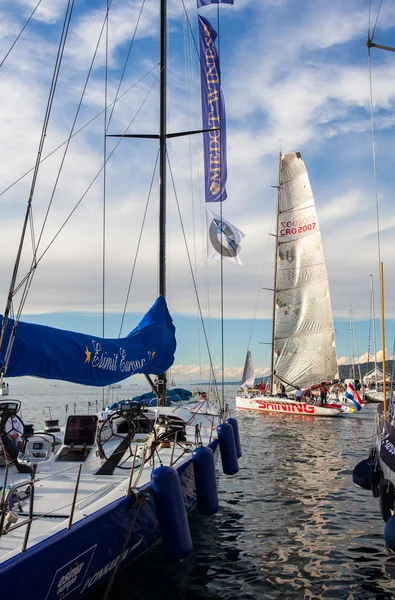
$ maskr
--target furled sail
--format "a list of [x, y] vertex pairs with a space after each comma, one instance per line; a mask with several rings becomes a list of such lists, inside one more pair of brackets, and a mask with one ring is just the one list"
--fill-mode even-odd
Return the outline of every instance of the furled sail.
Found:
[[254, 369], [250, 350], [248, 350], [247, 353], [243, 372], [241, 386], [246, 389], [250, 388], [254, 386], [255, 378], [255, 373]]
[[[106, 386], [120, 381], [138, 373], [161, 375], [173, 364], [176, 346], [175, 328], [164, 298], [160, 296], [134, 329], [124, 339], [105, 339], [94, 336], [62, 330], [51, 327], [21, 322], [17, 324], [15, 337], [6, 373], [7, 377], [30, 376], [61, 380], [91, 386]], [[8, 319], [4, 348], [6, 348], [15, 321]], [[0, 360], [4, 360], [5, 349]]]
[[305, 165], [300, 152], [280, 156], [276, 277], [276, 295], [274, 341], [275, 375], [286, 383], [301, 387], [333, 379], [337, 374], [337, 365], [333, 321], [326, 268], [319, 225], [316, 212], [314, 199]]

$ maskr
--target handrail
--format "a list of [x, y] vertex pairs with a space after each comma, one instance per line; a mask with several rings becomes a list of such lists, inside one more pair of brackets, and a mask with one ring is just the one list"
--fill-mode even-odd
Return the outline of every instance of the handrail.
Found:
[[[6, 485], [8, 474], [8, 464], [4, 478], [4, 486], [1, 493], [0, 506], [0, 537], [9, 533], [21, 527], [26, 526], [26, 530], [22, 546], [22, 553], [27, 549], [31, 528], [33, 521], [45, 517], [51, 517], [51, 513], [55, 510], [37, 515], [34, 514], [34, 485], [39, 481], [54, 477], [67, 471], [78, 468], [77, 476], [74, 489], [73, 501], [61, 507], [57, 507], [56, 511], [66, 508], [67, 506], [71, 506], [70, 516], [69, 514], [67, 527], [69, 530], [72, 526], [76, 505], [80, 480], [83, 464], [79, 464], [63, 471], [53, 473], [48, 477], [40, 478], [36, 478], [36, 470], [37, 466], [33, 464], [33, 471], [32, 478], [17, 482], [7, 490]], [[25, 487], [30, 487], [29, 506], [29, 512], [27, 518], [8, 527], [4, 527], [7, 513], [10, 511], [10, 501], [15, 491]], [[153, 453], [155, 453], [156, 449], [147, 456], [147, 443], [142, 444], [136, 444], [130, 476], [128, 485], [127, 494], [130, 495], [132, 489], [136, 488], [141, 477]], [[171, 453], [170, 464], [175, 464], [180, 458], [173, 462], [175, 449], [179, 444], [175, 436], [173, 447]], [[141, 463], [136, 466], [136, 459], [141, 451]], [[86, 495], [80, 501], [84, 500], [97, 491]], [[67, 515], [63, 517], [66, 519]]]
[[[0, 537], [4, 534], [12, 531], [22, 526], [27, 526], [22, 547], [22, 551], [26, 550], [28, 540], [33, 519], [34, 490], [34, 485], [35, 481], [32, 477], [31, 479], [19, 482], [10, 487], [7, 493], [3, 495], [4, 500], [1, 507], [0, 533]], [[29, 486], [31, 489], [29, 497], [29, 515], [27, 519], [10, 527], [5, 530], [4, 523], [6, 516], [6, 512], [9, 505], [9, 501], [15, 491], [23, 487]]]

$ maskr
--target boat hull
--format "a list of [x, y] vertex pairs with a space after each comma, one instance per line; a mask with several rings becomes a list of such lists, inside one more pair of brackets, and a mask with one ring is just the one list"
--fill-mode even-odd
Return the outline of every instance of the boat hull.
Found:
[[331, 406], [327, 407], [318, 406], [295, 401], [283, 398], [264, 396], [250, 397], [236, 396], [236, 408], [241, 409], [266, 413], [291, 414], [300, 416], [325, 417], [333, 417], [338, 416], [341, 412], [340, 408]]
[[[376, 391], [371, 392], [367, 391], [365, 395], [366, 400], [370, 402], [371, 403], [379, 403], [377, 404], [384, 402], [384, 396], [383, 392], [374, 392]], [[387, 396], [387, 400], [391, 400], [388, 394]]]
[[[161, 539], [151, 487], [149, 483], [138, 491], [145, 495], [141, 505], [131, 507], [131, 497], [125, 497], [116, 501], [73, 525], [70, 530], [65, 529], [40, 543], [35, 545], [4, 563], [0, 566], [0, 584], [3, 589], [12, 589], [15, 598], [22, 598], [26, 596], [26, 582], [34, 582], [28, 593], [30, 600], [57, 600], [66, 597], [70, 600], [84, 597], [111, 577], [119, 561], [119, 569], [127, 567]], [[196, 497], [193, 464], [191, 459], [178, 467], [185, 508], [188, 513], [196, 505]], [[209, 446], [217, 453], [217, 439]]]

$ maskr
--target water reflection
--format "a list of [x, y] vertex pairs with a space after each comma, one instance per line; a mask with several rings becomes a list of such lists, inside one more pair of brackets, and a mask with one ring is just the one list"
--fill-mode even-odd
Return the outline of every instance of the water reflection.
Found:
[[[376, 498], [353, 485], [351, 475], [354, 465], [365, 456], [372, 439], [374, 425], [375, 405], [367, 406], [359, 414], [337, 419], [317, 419], [294, 417], [290, 415], [264, 415], [237, 412], [243, 447], [240, 473], [230, 478], [219, 474], [220, 512], [211, 519], [192, 514], [190, 522], [194, 544], [194, 555], [181, 562], [168, 560], [159, 545], [118, 576], [111, 596], [112, 600], [186, 599], [190, 600], [245, 599], [317, 600], [322, 599], [369, 600], [374, 599], [387, 600], [395, 598], [395, 559], [384, 550], [383, 523], [380, 517]], [[25, 399], [24, 415], [27, 421], [42, 423], [42, 411], [49, 405], [57, 407], [53, 418], [63, 418], [66, 402], [72, 408], [74, 388], [41, 388], [38, 396], [30, 387], [18, 391], [16, 382], [11, 389], [15, 396]], [[97, 399], [90, 391], [78, 388], [81, 407]], [[103, 588], [92, 596], [92, 600], [102, 600]], [[33, 395], [36, 403], [28, 404]], [[229, 396], [234, 395], [234, 389], [229, 389]]]

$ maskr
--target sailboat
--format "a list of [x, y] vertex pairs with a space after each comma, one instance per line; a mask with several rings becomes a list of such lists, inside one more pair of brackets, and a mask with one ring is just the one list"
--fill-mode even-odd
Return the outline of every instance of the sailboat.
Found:
[[[288, 397], [285, 392], [298, 389], [316, 387], [337, 377], [337, 364], [333, 322], [327, 273], [315, 203], [306, 168], [300, 152], [280, 154], [276, 213], [277, 217], [274, 282], [270, 395], [252, 395], [247, 393], [236, 396], [236, 408], [261, 412], [334, 417], [340, 414], [341, 406], [337, 403], [320, 406], [313, 399], [308, 402], [296, 400]], [[279, 385], [282, 392], [277, 394]]]
[[[110, 339], [24, 322], [18, 313], [11, 319], [19, 276], [28, 289], [39, 260], [35, 245], [31, 270], [26, 277], [19, 275], [20, 260], [30, 219], [33, 191], [29, 197], [25, 220], [5, 311], [1, 321], [0, 353], [2, 377], [34, 376], [100, 387], [115, 386], [134, 374], [144, 374], [159, 400], [157, 407], [149, 409], [132, 401], [113, 410], [108, 408], [98, 414], [75, 414], [69, 416], [64, 428], [52, 420], [40, 432], [21, 420], [21, 402], [11, 399], [0, 403], [0, 452], [2, 460], [0, 471], [0, 586], [17, 598], [29, 597], [36, 600], [73, 599], [84, 597], [105, 581], [109, 583], [103, 597], [107, 598], [116, 574], [161, 540], [171, 556], [181, 558], [187, 556], [193, 547], [186, 514], [196, 506], [202, 514], [210, 515], [218, 510], [215, 463], [220, 450], [224, 471], [229, 474], [237, 473], [237, 422], [229, 417], [225, 405], [200, 400], [178, 407], [165, 406], [166, 390], [166, 373], [173, 363], [176, 347], [175, 327], [166, 302], [166, 206], [167, 132], [166, 127], [167, 1], [157, 0], [160, 19], [160, 133], [129, 136], [156, 139], [159, 144], [159, 296], [134, 329], [126, 337]], [[63, 47], [71, 21], [71, 12], [66, 12], [58, 60], [64, 56]], [[35, 177], [42, 154], [41, 145]], [[54, 80], [50, 94], [57, 88]], [[157, 386], [151, 376], [158, 377]], [[48, 136], [44, 129], [42, 140]]]
[[237, 393], [244, 393], [253, 392], [254, 390], [255, 376], [255, 372], [252, 360], [252, 356], [249, 348], [247, 351], [245, 363], [243, 371], [241, 385]]

